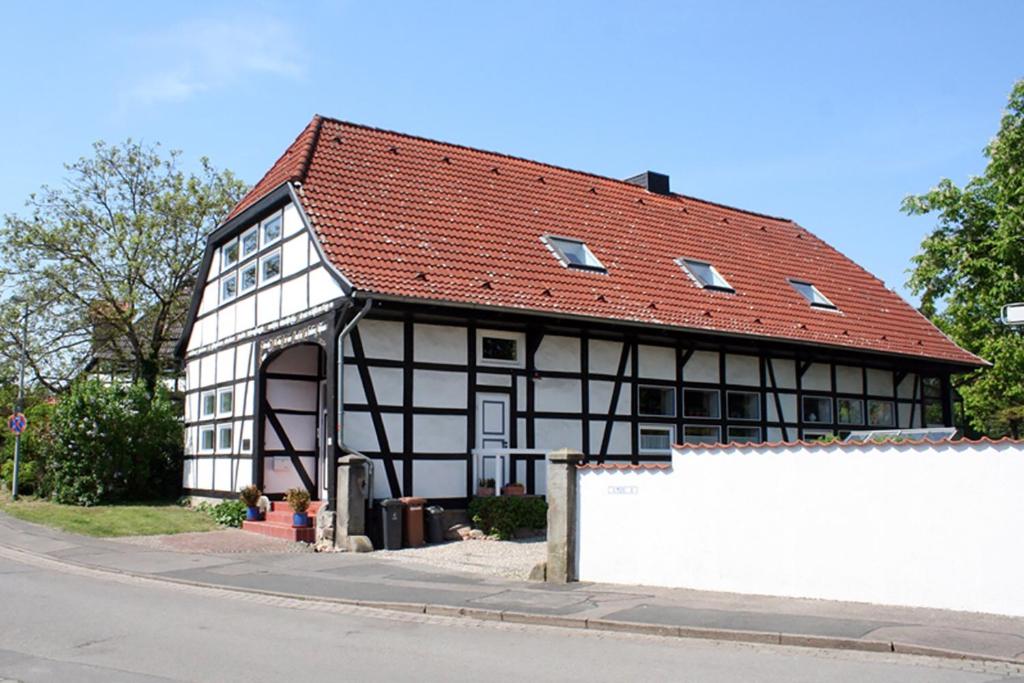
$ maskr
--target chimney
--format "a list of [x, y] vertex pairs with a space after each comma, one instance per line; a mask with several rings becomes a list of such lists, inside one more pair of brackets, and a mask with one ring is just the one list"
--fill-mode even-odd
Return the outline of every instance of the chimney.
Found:
[[664, 174], [651, 171], [646, 171], [642, 173], [626, 179], [625, 182], [642, 187], [653, 193], [665, 195], [670, 195], [669, 176]]

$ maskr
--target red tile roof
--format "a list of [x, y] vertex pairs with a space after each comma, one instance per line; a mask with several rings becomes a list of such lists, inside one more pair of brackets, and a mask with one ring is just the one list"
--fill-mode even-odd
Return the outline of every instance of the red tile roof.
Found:
[[[233, 216], [285, 181], [301, 182], [300, 197], [329, 259], [358, 289], [366, 293], [615, 320], [778, 339], [978, 365], [985, 362], [959, 347], [879, 280], [794, 221], [745, 211], [682, 195], [659, 195], [625, 182], [537, 162], [315, 116], [269, 172], [232, 212]], [[547, 233], [583, 239], [607, 269], [607, 274], [565, 268], [540, 241]], [[730, 293], [699, 289], [674, 261], [680, 256], [710, 261], [737, 291]], [[789, 277], [813, 282], [840, 310], [814, 309], [788, 284]]]

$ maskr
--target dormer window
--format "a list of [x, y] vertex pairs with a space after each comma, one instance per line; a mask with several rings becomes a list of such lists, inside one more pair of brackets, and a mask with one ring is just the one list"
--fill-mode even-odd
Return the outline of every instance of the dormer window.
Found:
[[725, 278], [720, 274], [714, 266], [707, 262], [684, 258], [678, 258], [675, 262], [682, 267], [698, 286], [708, 289], [730, 292], [735, 291]]
[[587, 270], [606, 271], [606, 269], [584, 242], [574, 239], [547, 235], [542, 239], [563, 265], [572, 268]]
[[800, 280], [790, 279], [789, 281], [792, 287], [806, 299], [812, 307], [831, 309], [838, 309], [835, 305], [816, 288], [812, 283]]

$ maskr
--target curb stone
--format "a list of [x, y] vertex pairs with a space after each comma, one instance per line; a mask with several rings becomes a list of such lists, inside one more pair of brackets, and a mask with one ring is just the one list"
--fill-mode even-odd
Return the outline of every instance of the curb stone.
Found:
[[118, 575], [164, 583], [311, 602], [368, 608], [382, 611], [410, 613], [487, 621], [542, 625], [560, 628], [628, 633], [666, 637], [782, 645], [820, 649], [835, 649], [892, 653], [952, 659], [1024, 665], [1022, 660], [891, 641], [878, 641], [761, 631], [749, 631], [582, 618], [434, 604], [360, 600], [314, 596], [253, 588], [245, 588], [213, 583], [168, 577], [107, 567], [101, 567], [66, 559], [60, 559], [1, 543], [0, 548], [18, 555], [27, 556], [51, 563], [113, 575]]

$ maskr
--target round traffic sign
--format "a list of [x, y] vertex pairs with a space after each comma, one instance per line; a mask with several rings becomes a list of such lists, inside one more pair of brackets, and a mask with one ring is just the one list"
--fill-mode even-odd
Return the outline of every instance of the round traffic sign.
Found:
[[21, 434], [27, 427], [28, 422], [26, 416], [22, 413], [18, 412], [11, 415], [8, 420], [8, 426], [12, 433], [16, 434]]

